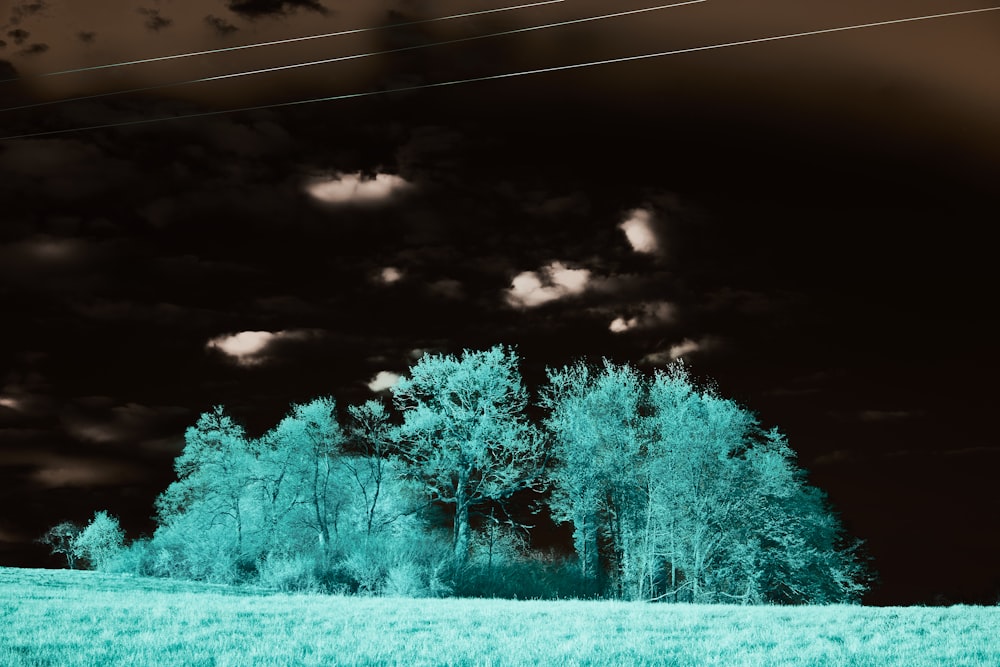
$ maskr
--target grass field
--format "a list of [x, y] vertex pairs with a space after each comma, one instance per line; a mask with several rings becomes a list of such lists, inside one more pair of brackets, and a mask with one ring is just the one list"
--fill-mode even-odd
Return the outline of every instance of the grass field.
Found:
[[0, 568], [0, 665], [104, 666], [111, 665], [197, 666], [206, 665], [735, 665], [870, 665], [874, 667], [936, 665], [1000, 665], [1000, 607], [899, 608], [702, 606], [608, 602], [361, 598], [301, 594], [277, 594], [230, 587], [75, 571]]

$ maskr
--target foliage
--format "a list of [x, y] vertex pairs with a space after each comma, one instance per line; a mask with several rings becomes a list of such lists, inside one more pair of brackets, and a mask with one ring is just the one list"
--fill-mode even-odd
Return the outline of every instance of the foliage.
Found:
[[[394, 413], [374, 399], [346, 409], [346, 426], [341, 427], [337, 403], [330, 396], [291, 406], [288, 414], [262, 436], [253, 439], [218, 405], [185, 432], [185, 447], [175, 463], [177, 478], [156, 501], [158, 526], [152, 538], [124, 546], [118, 522], [101, 512], [78, 537], [66, 523], [51, 529], [44, 539], [71, 560], [82, 555], [97, 569], [228, 584], [243, 583], [283, 591], [316, 591], [395, 596], [610, 597], [645, 601], [823, 603], [856, 600], [867, 588], [867, 572], [821, 492], [807, 485], [784, 436], [777, 429], [763, 430], [752, 413], [710, 389], [697, 386], [679, 362], [649, 376], [628, 365], [579, 363], [549, 372], [539, 400], [546, 414], [538, 426], [527, 417], [528, 399], [514, 349], [497, 346], [488, 350], [422, 357], [393, 388]], [[532, 551], [523, 498], [531, 495], [556, 522], [572, 524], [575, 559]]]
[[[841, 530], [820, 494], [806, 485], [783, 436], [776, 430], [763, 432], [752, 413], [708, 390], [695, 387], [685, 367], [678, 362], [646, 379], [634, 369], [606, 362], [598, 370], [581, 363], [550, 373], [542, 402], [550, 410], [546, 423], [553, 436], [553, 518], [574, 524], [574, 541], [582, 575], [609, 594], [632, 599], [759, 602], [826, 602], [854, 600], [864, 591], [863, 574], [849, 550], [840, 550]], [[607, 582], [596, 581], [599, 573], [607, 574]]]
[[532, 486], [537, 480], [545, 455], [542, 439], [525, 415], [528, 398], [518, 370], [519, 359], [512, 349], [497, 346], [485, 351], [464, 351], [461, 356], [427, 354], [392, 388], [395, 404], [404, 417], [397, 436], [402, 459], [409, 465], [409, 476], [423, 484], [432, 502], [451, 504], [454, 509], [452, 546], [456, 560], [461, 563], [468, 557], [470, 542], [470, 510], [489, 501], [502, 502], [518, 491]]
[[66, 558], [69, 569], [75, 569], [76, 560], [75, 541], [81, 531], [80, 527], [69, 521], [63, 521], [49, 529], [38, 541], [51, 547], [52, 554], [61, 554]]
[[97, 511], [90, 523], [80, 532], [73, 543], [73, 550], [76, 556], [87, 560], [93, 569], [104, 570], [119, 556], [124, 544], [124, 532], [120, 526], [118, 519], [109, 515], [103, 511]]

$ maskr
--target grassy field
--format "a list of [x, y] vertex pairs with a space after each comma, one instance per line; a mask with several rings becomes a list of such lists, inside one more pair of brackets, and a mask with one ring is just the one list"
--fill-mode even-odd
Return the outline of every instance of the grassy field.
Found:
[[704, 606], [608, 602], [361, 598], [269, 593], [236, 588], [74, 571], [0, 568], [0, 665], [104, 666], [111, 665], [197, 666], [204, 665], [733, 665], [824, 665], [919, 666], [1000, 665], [1000, 607], [901, 608]]

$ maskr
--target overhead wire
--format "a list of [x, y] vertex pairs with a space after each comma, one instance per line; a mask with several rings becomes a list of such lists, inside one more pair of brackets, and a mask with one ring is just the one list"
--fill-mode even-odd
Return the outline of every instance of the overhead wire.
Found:
[[24, 77], [16, 77], [0, 79], [0, 83], [12, 81], [19, 81], [106, 69], [206, 55], [286, 44], [297, 42], [363, 33], [471, 17], [565, 2], [567, 0], [541, 0], [530, 3], [456, 14], [440, 17], [430, 18], [371, 27], [351, 29], [328, 33], [312, 35], [205, 50], [90, 66], [31, 75]]
[[22, 110], [53, 105], [170, 88], [248, 76], [364, 58], [398, 53], [523, 33], [650, 12], [687, 5], [701, 3], [709, 0], [687, 0], [681, 2], [545, 24], [467, 37], [391, 49], [362, 53], [278, 66], [249, 70], [188, 80], [68, 98], [38, 102], [16, 106], [0, 108], [0, 112]]
[[0, 137], [0, 141], [148, 124], [168, 121], [201, 118], [226, 114], [261, 110], [406, 92], [519, 77], [663, 57], [782, 40], [898, 24], [989, 12], [1000, 10], [999, 6], [993, 7], [926, 15], [792, 33], [788, 34], [657, 52], [512, 72], [388, 89], [368, 91], [277, 103], [164, 117], [140, 119], [85, 127], [79, 127]]

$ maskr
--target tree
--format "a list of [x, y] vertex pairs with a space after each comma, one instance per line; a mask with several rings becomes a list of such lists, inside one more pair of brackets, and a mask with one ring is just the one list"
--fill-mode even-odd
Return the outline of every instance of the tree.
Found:
[[542, 439], [523, 413], [528, 401], [518, 368], [518, 357], [512, 349], [496, 346], [486, 351], [464, 351], [461, 356], [425, 354], [410, 370], [410, 375], [399, 380], [392, 388], [395, 404], [403, 415], [403, 423], [398, 432], [398, 448], [413, 477], [421, 481], [432, 500], [454, 506], [452, 553], [458, 562], [466, 562], [470, 543], [470, 510], [489, 501], [501, 502], [538, 481], [545, 454]]
[[708, 575], [717, 576], [725, 546], [735, 540], [738, 531], [752, 519], [752, 504], [762, 491], [760, 481], [752, 476], [745, 455], [751, 445], [750, 436], [756, 426], [754, 417], [733, 402], [719, 397], [710, 391], [695, 389], [684, 366], [678, 363], [656, 374], [650, 386], [649, 404], [650, 440], [649, 462], [651, 515], [655, 518], [658, 533], [668, 538], [660, 550], [671, 562], [671, 589], [677, 590], [677, 573], [683, 574], [684, 584], [692, 601], [702, 601], [712, 593], [705, 588]]
[[[185, 448], [173, 463], [178, 477], [156, 500], [161, 544], [171, 543], [176, 558], [184, 559], [190, 567], [187, 576], [206, 577], [210, 571], [212, 579], [227, 579], [234, 575], [232, 568], [245, 569], [251, 566], [254, 559], [254, 548], [248, 548], [247, 539], [251, 532], [247, 515], [247, 491], [253, 484], [251, 460], [254, 455], [243, 428], [229, 417], [222, 406], [215, 406], [211, 412], [203, 413], [194, 427], [188, 428], [185, 434]], [[170, 540], [165, 534], [170, 532], [175, 533]]]
[[630, 367], [607, 363], [598, 371], [580, 363], [549, 374], [549, 383], [543, 390], [542, 405], [550, 410], [546, 423], [554, 442], [551, 472], [553, 518], [574, 523], [574, 541], [583, 574], [590, 577], [599, 561], [608, 574], [615, 595], [637, 599], [684, 599], [696, 602], [839, 601], [854, 599], [864, 590], [863, 574], [852, 549], [843, 547], [839, 524], [817, 491], [807, 486], [782, 433], [762, 430], [754, 414], [711, 390], [696, 387], [682, 363], [676, 362], [647, 379]]
[[378, 503], [390, 468], [389, 456], [394, 434], [389, 415], [382, 402], [370, 400], [359, 406], [350, 406], [348, 410], [353, 420], [351, 435], [356, 447], [360, 450], [360, 455], [352, 458], [344, 457], [343, 464], [355, 482], [364, 502], [366, 542], [370, 538], [375, 527], [375, 521], [379, 507]]
[[65, 556], [69, 569], [74, 569], [76, 561], [75, 542], [81, 531], [80, 527], [69, 521], [63, 521], [49, 529], [38, 541], [49, 546], [53, 554], [61, 554]]
[[553, 485], [550, 507], [553, 519], [559, 522], [572, 522], [574, 544], [579, 560], [579, 570], [586, 586], [592, 589], [598, 585], [598, 575], [606, 571], [620, 588], [623, 567], [632, 564], [636, 555], [628, 542], [635, 538], [642, 515], [640, 495], [642, 472], [635, 467], [640, 460], [643, 440], [641, 406], [646, 391], [645, 381], [638, 372], [627, 366], [617, 366], [605, 360], [603, 367], [595, 369], [582, 362], [559, 370], [548, 370], [548, 384], [543, 390], [540, 404], [550, 410], [545, 423], [552, 437], [554, 462], [548, 473]]
[[315, 535], [325, 562], [331, 556], [331, 546], [338, 528], [338, 520], [347, 499], [347, 494], [336, 474], [345, 436], [337, 420], [335, 400], [331, 397], [321, 397], [304, 404], [293, 405], [290, 413], [278, 425], [273, 431], [278, 451], [292, 450], [292, 459], [297, 463], [292, 470], [298, 481], [292, 486], [297, 487], [300, 501], [307, 510], [302, 519]]
[[73, 547], [76, 556], [86, 559], [93, 569], [104, 570], [122, 550], [124, 545], [124, 533], [117, 519], [103, 511], [97, 511], [90, 522], [74, 540]]

